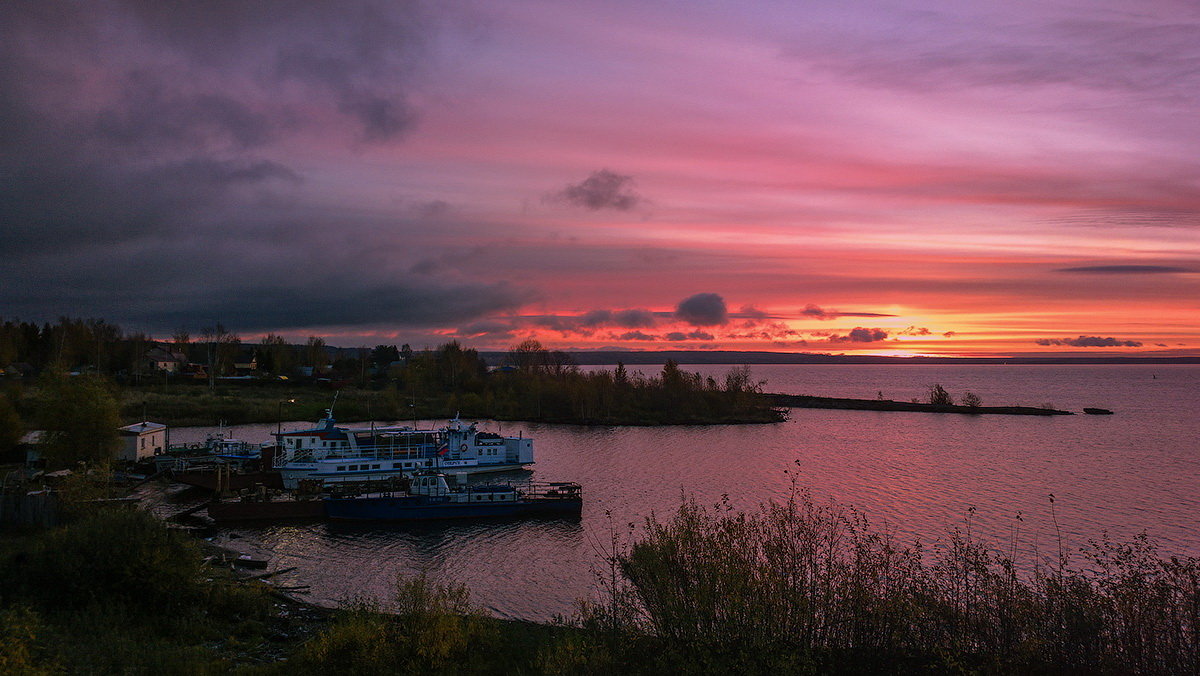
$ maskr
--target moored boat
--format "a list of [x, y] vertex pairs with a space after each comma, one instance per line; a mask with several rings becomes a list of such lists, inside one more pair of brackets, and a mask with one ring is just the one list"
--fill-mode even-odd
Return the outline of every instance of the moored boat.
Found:
[[414, 521], [448, 519], [548, 515], [571, 516], [580, 514], [582, 507], [582, 486], [573, 482], [511, 482], [478, 484], [454, 487], [448, 486], [444, 473], [426, 472], [413, 477], [407, 489], [351, 496], [332, 496], [324, 500], [326, 517], [337, 520]]
[[251, 489], [232, 489], [222, 485], [207, 506], [208, 516], [218, 522], [265, 520], [311, 519], [324, 517], [324, 501], [317, 484], [308, 484], [300, 491], [285, 491], [259, 484]]
[[284, 488], [295, 488], [302, 479], [316, 479], [326, 484], [380, 480], [409, 475], [422, 470], [448, 470], [460, 473], [496, 472], [522, 469], [533, 463], [533, 441], [523, 437], [507, 437], [479, 430], [475, 423], [465, 423], [457, 418], [441, 429], [422, 430], [407, 426], [350, 428], [336, 425], [330, 409], [325, 417], [310, 429], [279, 433], [274, 466], [279, 470]]

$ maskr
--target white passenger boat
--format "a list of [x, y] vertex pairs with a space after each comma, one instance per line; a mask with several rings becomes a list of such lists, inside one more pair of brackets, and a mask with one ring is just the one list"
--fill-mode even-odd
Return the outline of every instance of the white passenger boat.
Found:
[[433, 430], [421, 430], [406, 426], [350, 428], [336, 425], [330, 409], [312, 429], [278, 433], [278, 450], [273, 464], [280, 472], [284, 488], [297, 488], [302, 479], [318, 480], [325, 484], [388, 479], [425, 470], [441, 470], [462, 473], [494, 472], [521, 469], [533, 463], [533, 441], [522, 436], [508, 437], [478, 430], [476, 424], [454, 419], [444, 428]]

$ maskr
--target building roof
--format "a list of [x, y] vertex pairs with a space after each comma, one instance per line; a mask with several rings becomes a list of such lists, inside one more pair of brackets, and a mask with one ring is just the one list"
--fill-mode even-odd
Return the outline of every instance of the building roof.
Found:
[[137, 434], [137, 435], [164, 430], [168, 427], [164, 424], [145, 421], [118, 428], [122, 434]]
[[154, 345], [147, 350], [145, 355], [147, 358], [159, 361], [169, 361], [186, 362], [187, 358], [183, 353], [169, 346], [158, 345]]

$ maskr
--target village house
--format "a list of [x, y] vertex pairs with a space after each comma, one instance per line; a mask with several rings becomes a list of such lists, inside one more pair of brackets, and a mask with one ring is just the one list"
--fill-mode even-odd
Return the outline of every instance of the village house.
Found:
[[234, 363], [234, 374], [237, 376], [250, 376], [257, 375], [258, 367], [257, 351], [253, 348], [243, 348], [238, 354]]
[[117, 460], [134, 462], [160, 454], [167, 449], [167, 426], [161, 423], [149, 422], [141, 422], [119, 428], [123, 444], [117, 454]]
[[188, 362], [186, 356], [173, 347], [164, 345], [153, 345], [146, 353], [144, 358], [151, 370], [170, 373], [180, 373]]

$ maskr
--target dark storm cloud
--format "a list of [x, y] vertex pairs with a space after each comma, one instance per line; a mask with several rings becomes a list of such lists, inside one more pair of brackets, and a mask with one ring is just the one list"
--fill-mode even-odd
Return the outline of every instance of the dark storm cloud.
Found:
[[696, 330], [691, 332], [670, 332], [664, 336], [665, 341], [680, 342], [692, 340], [707, 341], [712, 341], [715, 337], [706, 331]]
[[656, 314], [650, 310], [642, 309], [628, 309], [614, 312], [613, 314], [612, 323], [616, 326], [633, 329], [648, 328], [655, 326], [658, 320]]
[[801, 317], [811, 318], [823, 321], [831, 320], [843, 317], [892, 317], [896, 315], [883, 313], [863, 312], [844, 312], [832, 309], [826, 309], [814, 304], [808, 304], [800, 313]]
[[470, 338], [486, 337], [490, 339], [505, 340], [512, 339], [515, 335], [515, 327], [511, 324], [506, 322], [490, 320], [485, 320], [459, 327], [455, 333], [459, 337]]
[[605, 168], [594, 172], [579, 184], [569, 185], [547, 197], [549, 201], [561, 202], [594, 211], [605, 209], [625, 211], [631, 210], [643, 200], [633, 189], [633, 180], [631, 176], [620, 175]]
[[444, 208], [396, 218], [346, 217], [333, 210], [308, 208], [307, 179], [287, 158], [316, 142], [348, 152], [398, 140], [416, 121], [407, 86], [421, 58], [421, 37], [428, 29], [414, 3], [210, 0], [205, 2], [14, 0], [0, 5], [0, 247], [7, 261], [0, 269], [0, 307], [21, 317], [101, 316], [155, 330], [220, 321], [238, 330], [393, 323], [417, 326], [469, 322], [495, 312], [512, 311], [533, 297], [527, 289], [480, 282], [433, 255], [429, 274], [414, 280], [409, 269], [420, 264], [400, 241], [424, 229], [426, 220], [445, 217]]
[[879, 342], [887, 339], [888, 335], [887, 331], [877, 328], [856, 327], [844, 335], [832, 335], [827, 338], [831, 342], [845, 342], [862, 343]]
[[1035, 341], [1037, 345], [1050, 346], [1095, 347], [1141, 347], [1143, 342], [1132, 340], [1124, 340], [1112, 337], [1088, 336], [1081, 335], [1076, 338], [1048, 339], [1039, 339]]
[[675, 311], [675, 318], [695, 326], [714, 326], [727, 324], [729, 320], [729, 315], [725, 300], [717, 293], [698, 293], [685, 299], [678, 304]]
[[616, 328], [633, 329], [650, 328], [656, 325], [660, 314], [646, 309], [633, 308], [615, 311], [606, 309], [591, 310], [581, 315], [548, 315], [532, 316], [521, 318], [526, 322], [566, 334], [573, 333], [591, 335], [595, 330], [603, 328]]
[[415, 117], [403, 87], [420, 55], [423, 31], [427, 28], [414, 2], [399, 1], [386, 3], [359, 1], [328, 3], [311, 0], [267, 0], [250, 3], [234, 0], [162, 2], [136, 0], [123, 3], [148, 40], [170, 45], [204, 69], [222, 72], [245, 67], [244, 57], [253, 59], [252, 75], [279, 90], [295, 82], [336, 103], [337, 110], [357, 122], [361, 139], [374, 142], [390, 139], [410, 126]]
[[228, 324], [250, 330], [301, 328], [309, 326], [349, 326], [369, 324], [397, 324], [409, 326], [438, 326], [512, 309], [531, 299], [527, 294], [502, 284], [465, 284], [459, 287], [412, 285], [398, 283], [357, 284], [353, 287], [294, 285], [283, 287], [258, 286], [246, 283], [232, 286], [227, 292], [228, 296], [183, 312], [173, 311], [177, 304], [169, 302], [150, 303], [144, 321], [151, 322], [161, 318], [173, 318], [177, 324], [200, 317], [215, 317]]
[[750, 323], [756, 323], [772, 318], [767, 312], [750, 305], [746, 305], [741, 307], [738, 313], [731, 315], [741, 319], [745, 319]]
[[820, 320], [830, 320], [835, 319], [840, 315], [835, 311], [828, 311], [814, 304], [808, 304], [800, 313], [802, 316], [814, 318]]
[[615, 336], [616, 339], [624, 341], [654, 341], [658, 340], [658, 336], [645, 333], [641, 331], [631, 331]]
[[1111, 274], [1115, 275], [1136, 274], [1162, 274], [1196, 272], [1192, 269], [1176, 266], [1150, 265], [1097, 265], [1095, 266], [1084, 266], [1058, 269], [1057, 272], [1092, 274]]

